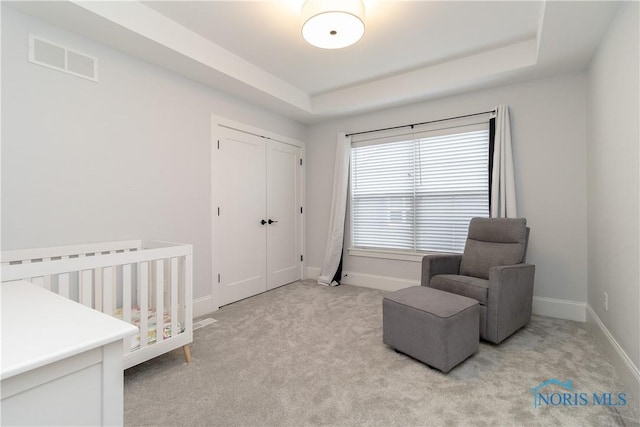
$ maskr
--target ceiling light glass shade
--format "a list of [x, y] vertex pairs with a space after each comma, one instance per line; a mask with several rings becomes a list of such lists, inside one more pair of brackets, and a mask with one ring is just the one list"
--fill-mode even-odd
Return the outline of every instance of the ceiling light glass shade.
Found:
[[302, 34], [304, 39], [313, 46], [326, 49], [336, 49], [346, 47], [355, 43], [363, 36], [365, 30], [364, 17], [364, 5], [362, 0], [307, 0], [302, 7]]

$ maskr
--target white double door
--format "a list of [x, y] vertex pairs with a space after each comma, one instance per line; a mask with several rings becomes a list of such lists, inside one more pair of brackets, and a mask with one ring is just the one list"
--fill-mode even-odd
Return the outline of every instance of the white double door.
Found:
[[218, 147], [215, 147], [213, 171], [217, 185], [216, 195], [218, 208], [214, 213], [214, 267], [217, 272], [220, 305], [225, 305], [297, 280], [302, 279], [302, 262], [301, 239], [302, 226], [301, 183], [301, 148], [291, 145], [231, 129], [220, 128]]

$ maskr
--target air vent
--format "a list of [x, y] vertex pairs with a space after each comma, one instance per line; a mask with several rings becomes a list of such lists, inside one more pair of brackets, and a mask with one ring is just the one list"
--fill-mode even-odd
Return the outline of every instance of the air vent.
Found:
[[94, 81], [98, 81], [98, 59], [70, 49], [35, 36], [29, 33], [29, 61], [36, 64]]

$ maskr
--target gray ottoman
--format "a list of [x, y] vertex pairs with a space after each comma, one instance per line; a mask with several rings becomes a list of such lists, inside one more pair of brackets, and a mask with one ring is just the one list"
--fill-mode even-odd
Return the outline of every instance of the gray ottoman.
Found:
[[399, 351], [438, 369], [446, 373], [477, 351], [479, 343], [479, 306], [476, 300], [448, 292], [421, 286], [415, 286], [396, 291], [385, 296], [383, 300], [383, 342]]

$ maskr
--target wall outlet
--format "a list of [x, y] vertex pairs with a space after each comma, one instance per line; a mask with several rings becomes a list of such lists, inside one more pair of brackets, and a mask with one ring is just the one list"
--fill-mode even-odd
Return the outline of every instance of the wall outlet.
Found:
[[605, 311], [608, 311], [608, 295], [605, 291], [603, 294], [604, 298], [604, 307]]

